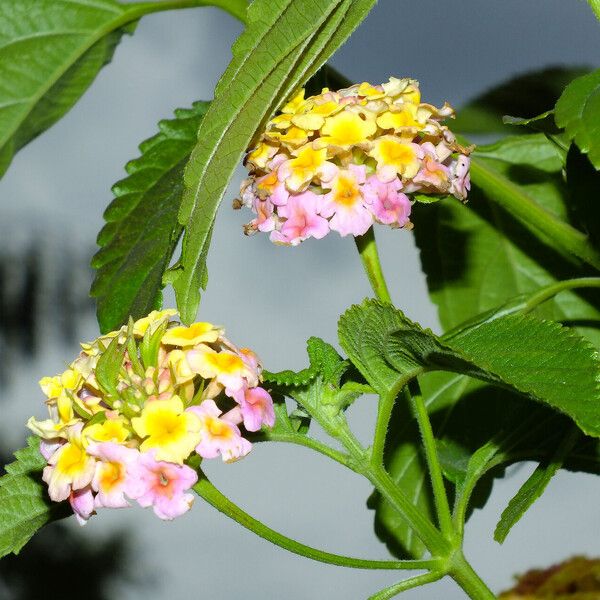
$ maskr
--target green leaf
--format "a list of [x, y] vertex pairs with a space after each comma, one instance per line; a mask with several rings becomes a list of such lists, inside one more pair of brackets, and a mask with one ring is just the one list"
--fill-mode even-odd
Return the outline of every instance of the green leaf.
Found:
[[180, 263], [170, 274], [183, 322], [191, 322], [195, 317], [200, 297], [200, 288], [205, 286], [207, 277], [206, 262], [214, 220], [230, 177], [256, 132], [281, 103], [287, 97], [310, 77], [347, 38], [372, 7], [376, 0], [255, 0], [248, 9], [248, 27], [233, 46], [233, 59], [216, 88], [215, 97], [198, 133], [198, 141], [185, 171], [185, 192], [178, 219], [185, 229]]
[[17, 554], [28, 541], [41, 527], [50, 522], [67, 516], [69, 512], [64, 503], [55, 503], [50, 501], [46, 493], [46, 487], [41, 478], [43, 468], [47, 465], [39, 450], [39, 438], [31, 436], [28, 440], [28, 447], [15, 452], [16, 461], [6, 466], [6, 474], [0, 478], [0, 557], [13, 553]]
[[560, 129], [558, 129], [554, 121], [554, 110], [552, 109], [539, 115], [528, 118], [517, 117], [508, 115], [503, 116], [502, 122], [506, 125], [526, 127], [530, 129], [552, 135], [560, 134]]
[[97, 270], [91, 293], [97, 300], [97, 316], [102, 332], [116, 329], [126, 322], [130, 315], [137, 319], [160, 307], [162, 300], [162, 276], [168, 265], [182, 231], [177, 219], [183, 192], [183, 175], [184, 167], [196, 142], [197, 131], [209, 106], [208, 102], [196, 102], [191, 109], [179, 109], [175, 111], [175, 119], [161, 121], [158, 126], [160, 132], [140, 145], [141, 156], [125, 165], [128, 177], [116, 183], [113, 187], [115, 198], [104, 213], [107, 223], [98, 236], [98, 244], [102, 247], [92, 259], [92, 266]]
[[[385, 394], [394, 388], [400, 389], [404, 384], [414, 376], [412, 370], [407, 374], [399, 372], [394, 366], [390, 365], [383, 351], [385, 341], [388, 335], [405, 327], [410, 327], [413, 323], [405, 317], [402, 312], [389, 305], [373, 300], [367, 300], [361, 305], [355, 305], [349, 308], [340, 318], [338, 325], [338, 337], [342, 347], [350, 359], [366, 380], [378, 394]], [[417, 365], [416, 371], [420, 372], [421, 368]]]
[[452, 130], [466, 134], [513, 133], [502, 121], [503, 115], [522, 115], [526, 117], [531, 117], [546, 111], [553, 106], [567, 84], [588, 70], [580, 67], [553, 67], [547, 69], [523, 74], [499, 85], [472, 100], [458, 110], [456, 119], [452, 125]]
[[399, 390], [412, 379], [427, 371], [434, 370], [451, 371], [510, 388], [543, 403], [571, 417], [586, 434], [600, 437], [600, 357], [592, 345], [569, 329], [556, 323], [518, 314], [505, 316], [473, 325], [449, 336], [438, 337], [408, 319], [398, 309], [376, 300], [366, 300], [362, 305], [351, 307], [341, 318], [339, 327], [340, 341], [352, 361], [371, 385], [381, 394], [395, 388]]
[[567, 443], [563, 443], [556, 456], [549, 463], [545, 464], [540, 463], [533, 473], [521, 487], [516, 494], [509, 502], [496, 526], [494, 533], [494, 539], [500, 543], [503, 543], [511, 529], [531, 506], [543, 493], [551, 479], [561, 467], [566, 454], [571, 450], [576, 439], [571, 436], [564, 439]]
[[[454, 202], [445, 202], [427, 207], [416, 207], [412, 219], [431, 298], [436, 303], [442, 327], [451, 329], [486, 311], [491, 311], [504, 304], [508, 313], [519, 307], [520, 298], [559, 280], [585, 275], [585, 270], [566, 257], [550, 250], [509, 215], [490, 202], [482, 191], [476, 188], [471, 192], [469, 205], [464, 206]], [[501, 431], [514, 431], [531, 412], [531, 405], [519, 407], [524, 401], [507, 392], [461, 376], [441, 373], [432, 373], [420, 379], [422, 390], [434, 419], [434, 430], [439, 438], [449, 439], [464, 448], [467, 457]], [[536, 202], [565, 221], [573, 217], [567, 207], [574, 204], [561, 176], [560, 157], [554, 144], [540, 135], [511, 139], [479, 150], [487, 151], [496, 169], [516, 180]], [[597, 292], [564, 292], [535, 310], [538, 316], [573, 324], [599, 348], [600, 298]], [[540, 437], [530, 436], [529, 431], [521, 430], [520, 438], [513, 442], [519, 461], [526, 456], [539, 459], [552, 455], [555, 446], [546, 447], [547, 433]], [[581, 450], [574, 451], [564, 464], [566, 468], [597, 470], [598, 441], [590, 439]], [[548, 422], [545, 432], [558, 432], [557, 444], [568, 423], [560, 415], [551, 415], [554, 420]], [[404, 434], [395, 444], [410, 444], [412, 439]], [[575, 458], [576, 451], [587, 457], [578, 462]], [[402, 461], [397, 461], [395, 468], [402, 469]], [[414, 444], [414, 452], [418, 451], [418, 440]], [[485, 410], [475, 410], [484, 405]]]
[[98, 383], [105, 392], [114, 397], [118, 396], [117, 386], [118, 376], [123, 363], [123, 357], [126, 349], [125, 345], [119, 343], [120, 335], [115, 335], [97, 362], [95, 373]]
[[127, 7], [111, 0], [3, 0], [0, 4], [0, 20], [3, 24], [0, 42], [0, 176], [6, 170], [14, 153], [61, 118], [72, 107], [91, 84], [102, 67], [111, 60], [115, 48], [124, 32], [131, 33], [132, 28], [125, 28], [143, 14], [136, 6]]
[[[449, 338], [443, 338], [446, 344], [469, 360], [487, 374], [492, 374], [522, 393], [532, 397], [571, 417], [583, 432], [600, 438], [600, 357], [592, 345], [569, 329], [553, 322], [539, 320], [528, 316], [510, 315], [463, 331]], [[481, 379], [485, 379], [485, 375], [473, 373]]]
[[[415, 224], [414, 230], [431, 298], [437, 306], [442, 328], [448, 330], [475, 316], [498, 307], [519, 294], [527, 294], [563, 279], [586, 275], [586, 271], [570, 258], [548, 248], [514, 219], [490, 201], [482, 190], [473, 188], [467, 206], [451, 201], [423, 207], [415, 206], [411, 219]], [[562, 178], [562, 158], [555, 145], [540, 134], [512, 137], [493, 145], [479, 148], [479, 155], [499, 173], [518, 181], [519, 186], [537, 203], [562, 220], [568, 221], [570, 217], [567, 206], [569, 191]], [[599, 348], [600, 334], [596, 326], [600, 323], [600, 295], [596, 292], [565, 292], [539, 308], [536, 315], [553, 320], [577, 320], [579, 332], [587, 336]]]
[[600, 0], [588, 0], [588, 2], [597, 18], [600, 20]]
[[[348, 310], [340, 320], [340, 342], [356, 366], [371, 385], [381, 394], [392, 387], [399, 388], [409, 380], [429, 369], [455, 370], [488, 381], [510, 385], [574, 416], [588, 428], [597, 428], [598, 418], [587, 412], [590, 394], [598, 395], [598, 363], [593, 348], [565, 328], [520, 315], [498, 318], [448, 339], [438, 339], [430, 332], [411, 322], [392, 306], [370, 300]], [[419, 436], [409, 411], [401, 403], [391, 421], [398, 424], [389, 437], [391, 442], [386, 450], [386, 465], [393, 478], [423, 511], [430, 512], [432, 503], [421, 453]], [[466, 377], [440, 374], [435, 384], [423, 387], [429, 411], [441, 413], [433, 428], [439, 436], [454, 423], [450, 418], [458, 400], [471, 389], [478, 392], [482, 386]], [[376, 531], [392, 551], [400, 555], [422, 556], [423, 546], [383, 499], [376, 497], [372, 503], [376, 510]], [[496, 419], [486, 403], [492, 395], [489, 389], [478, 398], [479, 411], [469, 410], [466, 415], [478, 415], [474, 428], [465, 428], [465, 418], [458, 419], [460, 436], [456, 442], [471, 447], [464, 439], [464, 434], [473, 431], [481, 432], [480, 420], [491, 437], [506, 417], [511, 417], [505, 427], [519, 423], [530, 410], [517, 400], [514, 410], [510, 410], [510, 397], [497, 404]], [[546, 377], [554, 383], [568, 381], [567, 387], [581, 385], [571, 406], [564, 406], [563, 388], [548, 389]], [[578, 346], [573, 358], [575, 364], [583, 359], [582, 369], [576, 373], [563, 360], [568, 340]], [[544, 371], [547, 366], [554, 375], [555, 380]], [[489, 341], [491, 348], [481, 349]], [[478, 438], [475, 449], [482, 443]]]
[[573, 81], [567, 86], [555, 106], [555, 118], [557, 126], [564, 129], [569, 138], [574, 141], [583, 153], [588, 155], [589, 159], [596, 169], [600, 171], [600, 70], [596, 70]]

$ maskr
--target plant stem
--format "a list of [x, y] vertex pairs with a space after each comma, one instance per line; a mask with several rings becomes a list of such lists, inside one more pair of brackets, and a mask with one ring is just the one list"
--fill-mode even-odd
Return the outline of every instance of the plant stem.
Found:
[[488, 197], [503, 208], [517, 219], [538, 237], [542, 233], [542, 239], [556, 244], [560, 247], [600, 270], [600, 254], [590, 242], [587, 236], [567, 223], [559, 219], [537, 203], [517, 185], [496, 171], [483, 160], [473, 156], [470, 170], [472, 182], [484, 191]]
[[540, 304], [552, 298], [562, 291], [579, 288], [600, 288], [600, 277], [589, 277], [587, 278], [579, 278], [562, 281], [552, 284], [541, 289], [537, 292], [529, 297], [521, 311], [525, 314], [532, 311]]
[[388, 600], [409, 589], [437, 581], [446, 574], [443, 572], [433, 570], [427, 573], [406, 579], [382, 590], [374, 595], [370, 596], [368, 600]]
[[349, 459], [348, 455], [338, 451], [319, 441], [304, 435], [300, 435], [268, 432], [264, 437], [264, 441], [282, 442], [294, 444], [310, 448], [348, 468], [356, 471], [353, 461]]
[[221, 493], [208, 479], [201, 469], [198, 469], [199, 481], [193, 488], [196, 493], [218, 510], [252, 532], [272, 543], [293, 553], [318, 561], [344, 567], [364, 569], [399, 570], [413, 570], [430, 569], [439, 567], [439, 561], [430, 560], [381, 561], [355, 558], [326, 552], [301, 543], [282, 534], [270, 528], [251, 516]]
[[458, 551], [453, 557], [453, 563], [450, 569], [449, 574], [458, 584], [472, 600], [496, 600], [495, 594], [490, 590], [473, 569], [469, 563], [465, 558], [462, 551]]
[[381, 267], [375, 239], [373, 227], [370, 227], [368, 231], [363, 235], [354, 238], [361, 259], [372, 289], [378, 299], [384, 302], [391, 303], [391, 299]]
[[452, 545], [421, 512], [396, 484], [387, 472], [381, 466], [370, 464], [365, 469], [364, 475], [398, 512], [415, 532], [434, 557], [443, 557], [449, 555], [452, 550]]
[[386, 394], [380, 396], [378, 406], [378, 410], [373, 441], [371, 452], [371, 460], [374, 465], [383, 465], [385, 445], [389, 423], [395, 400], [397, 396], [397, 390], [394, 389]]
[[437, 451], [436, 443], [427, 409], [418, 385], [415, 379], [414, 385], [415, 389], [412, 394], [407, 385], [404, 389], [407, 400], [412, 403], [417, 421], [420, 430], [430, 477], [439, 524], [443, 535], [448, 539], [452, 539], [455, 533], [452, 521], [452, 517]]
[[137, 14], [136, 18], [153, 13], [165, 11], [206, 6], [213, 6], [224, 10], [243, 23], [246, 23], [247, 0], [160, 0], [152, 2], [141, 2], [128, 5], [128, 13], [132, 14]]

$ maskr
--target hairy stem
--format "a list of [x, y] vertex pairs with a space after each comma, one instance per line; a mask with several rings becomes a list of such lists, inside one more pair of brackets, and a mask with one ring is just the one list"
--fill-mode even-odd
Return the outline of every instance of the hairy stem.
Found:
[[446, 574], [443, 572], [433, 570], [427, 573], [406, 579], [390, 586], [369, 597], [369, 600], [388, 600], [409, 589], [425, 585], [437, 581]]
[[325, 456], [352, 470], [356, 470], [352, 460], [345, 454], [336, 450], [325, 444], [306, 435], [267, 432], [263, 439], [259, 438], [258, 441], [268, 441], [289, 443], [306, 447], [316, 451]]
[[541, 289], [530, 297], [526, 302], [522, 310], [525, 314], [532, 311], [539, 305], [555, 296], [560, 292], [571, 289], [584, 288], [600, 288], [600, 277], [589, 277], [587, 278], [579, 278], [562, 281], [552, 284]]
[[412, 403], [417, 421], [420, 430], [432, 487], [436, 512], [442, 533], [448, 539], [452, 539], [455, 533], [452, 521], [452, 517], [445, 486], [438, 456], [436, 444], [428, 412], [416, 380], [414, 384], [415, 389], [412, 394], [407, 385], [404, 389], [408, 401]]
[[368, 231], [363, 235], [354, 238], [361, 259], [372, 289], [378, 299], [384, 302], [391, 303], [391, 299], [381, 267], [375, 239], [373, 227], [370, 227]]
[[395, 389], [379, 397], [378, 410], [373, 441], [371, 452], [371, 460], [373, 464], [379, 465], [383, 465], [385, 445], [389, 423], [395, 400], [397, 396], [397, 392]]
[[453, 563], [449, 572], [450, 575], [472, 600], [495, 600], [496, 596], [481, 579], [466, 559], [460, 550], [453, 557]]
[[193, 488], [196, 493], [218, 510], [252, 532], [272, 543], [291, 552], [317, 561], [344, 567], [364, 569], [395, 570], [416, 570], [436, 568], [439, 561], [431, 560], [381, 561], [355, 558], [326, 552], [301, 543], [282, 534], [272, 529], [248, 514], [224, 495], [211, 483], [202, 470], [198, 469], [199, 481]]

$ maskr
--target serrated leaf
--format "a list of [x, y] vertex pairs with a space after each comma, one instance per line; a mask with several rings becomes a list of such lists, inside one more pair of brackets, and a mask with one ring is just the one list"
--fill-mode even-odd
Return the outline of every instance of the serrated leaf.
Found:
[[98, 243], [101, 247], [92, 260], [96, 275], [90, 294], [97, 298], [97, 315], [101, 330], [105, 332], [116, 329], [126, 322], [129, 315], [137, 319], [160, 307], [162, 300], [162, 276], [168, 265], [182, 231], [177, 218], [183, 192], [183, 173], [185, 165], [196, 142], [197, 131], [208, 108], [208, 102], [195, 102], [191, 109], [179, 109], [175, 111], [175, 119], [159, 121], [159, 133], [140, 145], [141, 156], [125, 165], [128, 177], [112, 186], [115, 197], [103, 215], [107, 223], [98, 236]]
[[570, 434], [565, 437], [552, 458], [548, 462], [540, 463], [532, 474], [509, 502], [496, 526], [494, 533], [494, 538], [498, 543], [503, 543], [512, 528], [535, 501], [541, 496], [551, 479], [561, 467], [568, 453], [572, 450], [580, 435], [577, 430], [573, 430]]
[[588, 0], [588, 2], [597, 18], [600, 20], [600, 0]]
[[0, 4], [0, 20], [3, 24], [0, 40], [0, 174], [6, 170], [14, 153], [62, 117], [72, 107], [91, 84], [102, 67], [111, 60], [114, 50], [127, 26], [142, 15], [137, 7], [122, 5], [112, 0], [64, 0], [58, 3], [53, 0], [4, 0]]
[[448, 336], [438, 337], [406, 318], [402, 311], [376, 300], [367, 300], [360, 305], [351, 307], [340, 319], [340, 341], [350, 358], [372, 386], [382, 395], [394, 387], [398, 389], [422, 373], [433, 370], [449, 371], [479, 379], [486, 382], [509, 387], [571, 417], [586, 434], [600, 437], [600, 357], [592, 345], [569, 329], [554, 322], [544, 321], [525, 315], [510, 315], [482, 322]]
[[553, 106], [567, 84], [588, 70], [581, 67], [552, 67], [539, 71], [530, 72], [518, 76], [495, 87], [470, 101], [458, 110], [456, 119], [452, 125], [452, 130], [466, 134], [513, 133], [502, 121], [503, 115], [518, 115], [528, 117], [539, 114], [549, 109]]
[[565, 89], [555, 105], [555, 120], [558, 127], [564, 128], [566, 133], [577, 145], [583, 154], [587, 154], [589, 159], [596, 169], [600, 171], [600, 69], [580, 77], [571, 82]]
[[367, 300], [361, 305], [355, 305], [349, 308], [340, 318], [338, 325], [338, 337], [342, 347], [352, 362], [378, 394], [384, 394], [393, 388], [401, 387], [404, 380], [408, 381], [411, 377], [407, 377], [389, 364], [386, 357], [382, 352], [384, 338], [390, 333], [398, 330], [411, 323], [402, 313], [393, 307], [374, 300]]
[[278, 372], [263, 371], [262, 375], [265, 382], [285, 387], [298, 386], [302, 386], [308, 383], [317, 376], [317, 370], [311, 367], [297, 372], [290, 370], [286, 370]]
[[198, 143], [185, 170], [185, 193], [178, 219], [185, 228], [181, 258], [172, 278], [179, 310], [184, 322], [191, 322], [195, 317], [202, 287], [206, 279], [206, 261], [214, 219], [230, 177], [255, 133], [288, 95], [315, 73], [367, 14], [376, 0], [255, 0], [248, 9], [248, 27], [233, 46], [233, 59], [217, 86], [215, 97], [198, 133]]
[[[446, 202], [414, 211], [415, 232], [431, 298], [437, 304], [439, 317], [445, 329], [451, 329], [486, 311], [491, 311], [490, 318], [495, 318], [493, 310], [504, 303], [507, 313], [519, 308], [520, 300], [539, 288], [563, 279], [585, 275], [585, 271], [559, 253], [549, 253], [548, 248], [516, 222], [511, 216], [493, 205], [479, 189], [473, 188], [468, 206]], [[502, 430], [515, 431], [532, 410], [518, 407], [523, 401], [513, 395], [477, 381], [455, 375], [433, 372], [420, 379], [421, 387], [434, 421], [434, 429], [438, 437], [451, 439], [471, 454]], [[492, 146], [495, 168], [516, 179], [539, 204], [566, 222], [572, 216], [567, 209], [569, 193], [562, 180], [557, 153], [549, 141], [538, 135], [516, 143], [512, 140]], [[572, 323], [599, 348], [600, 298], [594, 290], [579, 293], [564, 292], [535, 311], [540, 316]], [[554, 446], [543, 445], [549, 438], [565, 430], [567, 421], [558, 415], [548, 422], [542, 411], [539, 421], [547, 424], [538, 436], [529, 436], [530, 431], [523, 431], [514, 443], [518, 456], [541, 459], [551, 455]], [[598, 441], [587, 439], [565, 462], [565, 468], [598, 470]], [[484, 503], [488, 482], [478, 502]], [[410, 439], [404, 436], [401, 443], [408, 444]], [[575, 460], [576, 453], [581, 453], [581, 460]], [[486, 406], [484, 411], [477, 411], [478, 406]]]
[[64, 503], [60, 504], [51, 502], [46, 493], [46, 487], [41, 478], [46, 462], [39, 451], [39, 438], [31, 437], [28, 440], [28, 447], [15, 453], [16, 461], [6, 466], [6, 474], [0, 478], [0, 557], [13, 553], [17, 554], [32, 536], [44, 525], [50, 522], [67, 516], [69, 512], [65, 507]]

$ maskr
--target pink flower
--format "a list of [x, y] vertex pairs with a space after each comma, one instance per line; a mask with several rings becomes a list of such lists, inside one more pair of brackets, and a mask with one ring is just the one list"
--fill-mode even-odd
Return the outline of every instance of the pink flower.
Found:
[[275, 227], [275, 220], [273, 217], [273, 204], [269, 199], [263, 200], [257, 197], [254, 201], [253, 208], [257, 215], [257, 216], [252, 223], [255, 228], [262, 232], [267, 232], [272, 231]]
[[188, 409], [200, 418], [202, 424], [201, 431], [201, 440], [195, 451], [204, 458], [216, 458], [220, 453], [224, 462], [231, 462], [248, 454], [252, 446], [250, 442], [241, 436], [239, 428], [229, 419], [219, 418], [222, 413], [213, 400], [205, 400], [198, 406], [193, 406]]
[[413, 177], [413, 182], [423, 184], [425, 188], [432, 187], [436, 191], [443, 192], [447, 190], [449, 185], [448, 183], [449, 171], [448, 167], [442, 164], [438, 157], [435, 146], [431, 142], [427, 142], [421, 145], [424, 154], [421, 167], [418, 173]]
[[396, 224], [401, 227], [407, 223], [411, 210], [411, 205], [410, 201], [406, 195], [400, 192], [402, 188], [402, 183], [398, 178], [386, 183], [380, 181], [376, 175], [372, 175], [368, 180], [364, 188], [364, 195], [370, 209], [377, 220], [382, 223], [387, 224]]
[[91, 487], [89, 485], [84, 488], [77, 490], [71, 491], [68, 499], [78, 522], [82, 526], [86, 524], [89, 519], [94, 512], [95, 505], [94, 498]]
[[310, 237], [321, 239], [329, 232], [329, 225], [326, 219], [318, 215], [318, 208], [319, 198], [315, 193], [308, 191], [299, 194], [291, 195], [288, 200], [287, 205], [279, 207], [278, 214], [286, 219], [281, 228], [280, 232], [275, 232], [271, 237], [276, 241], [287, 244], [296, 245]]
[[179, 465], [154, 459], [154, 453], [152, 452], [141, 453], [139, 459], [131, 468], [131, 476], [135, 484], [130, 487], [128, 494], [143, 507], [152, 506], [155, 514], [160, 518], [166, 520], [171, 520], [187, 512], [193, 502], [194, 496], [186, 492], [197, 482], [197, 475], [195, 471], [186, 465]]
[[340, 170], [337, 175], [327, 186], [331, 188], [330, 192], [323, 197], [323, 205], [320, 212], [323, 217], [332, 217], [329, 223], [331, 229], [337, 231], [343, 236], [350, 234], [356, 236], [365, 234], [373, 222], [373, 216], [366, 207], [362, 192], [362, 186], [365, 182], [365, 166], [350, 165], [348, 170]]
[[261, 387], [257, 387], [239, 390], [231, 395], [240, 405], [242, 415], [245, 428], [252, 433], [260, 430], [263, 424], [272, 427], [275, 422], [275, 416], [272, 399], [269, 393]]
[[471, 188], [469, 171], [470, 165], [470, 157], [463, 155], [459, 155], [457, 159], [453, 160], [450, 165], [450, 186], [449, 193], [461, 200], [465, 200], [468, 192]]
[[131, 472], [140, 456], [139, 451], [113, 442], [91, 443], [87, 449], [87, 453], [99, 459], [96, 465], [96, 469], [92, 483], [93, 490], [97, 492], [95, 500], [95, 507], [121, 508], [129, 506], [124, 494], [130, 495], [128, 490], [132, 485]]

